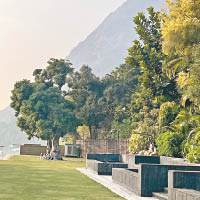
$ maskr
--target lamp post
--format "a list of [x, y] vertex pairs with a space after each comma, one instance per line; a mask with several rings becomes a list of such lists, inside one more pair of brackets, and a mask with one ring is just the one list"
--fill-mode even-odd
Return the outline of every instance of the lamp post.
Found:
[[117, 137], [119, 141], [119, 135], [120, 129], [111, 129], [111, 131], [109, 132], [113, 133], [117, 133]]

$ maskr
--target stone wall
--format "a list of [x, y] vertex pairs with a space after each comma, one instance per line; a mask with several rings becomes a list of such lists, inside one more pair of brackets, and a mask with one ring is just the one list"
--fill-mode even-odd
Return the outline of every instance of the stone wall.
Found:
[[136, 164], [147, 163], [156, 164], [160, 164], [160, 157], [158, 156], [152, 156], [136, 155], [131, 155], [123, 154], [121, 155], [122, 157], [122, 162], [127, 163], [128, 163], [128, 165], [130, 169], [134, 168]]
[[138, 173], [138, 172], [135, 168], [135, 171], [131, 171], [130, 169], [125, 169], [113, 168], [112, 171], [112, 178], [113, 182], [114, 182], [122, 186], [127, 188], [128, 190], [132, 191], [138, 195], [142, 196], [141, 195], [141, 185], [140, 181], [141, 177]]
[[[173, 170], [168, 172], [168, 180], [169, 198], [170, 196], [172, 200], [173, 199], [172, 197], [174, 196], [175, 188], [194, 189], [192, 190], [200, 191], [200, 172], [198, 171], [175, 171]], [[199, 193], [200, 195], [200, 192]]]
[[[199, 179], [197, 179], [196, 184], [193, 183], [193, 179], [191, 177], [192, 171], [199, 171], [200, 174], [200, 166], [186, 165], [167, 165], [151, 164], [147, 164], [141, 163], [143, 164], [135, 165], [135, 169], [115, 169], [113, 168], [112, 174], [113, 181], [114, 181], [120, 184], [133, 191], [140, 196], [145, 197], [150, 197], [152, 196], [152, 192], [163, 192], [165, 187], [168, 187], [168, 171], [171, 170], [186, 171], [190, 171], [189, 175], [184, 175], [182, 179], [183, 179], [187, 177], [187, 181], [186, 178], [185, 181], [180, 180], [180, 173], [178, 174], [177, 183], [179, 186], [183, 183], [190, 185], [192, 184], [196, 189], [200, 186]], [[171, 184], [172, 183], [169, 183], [169, 189]], [[184, 172], [187, 173], [189, 172]], [[182, 176], [183, 172], [181, 175]]]
[[85, 140], [87, 141], [82, 140], [78, 140], [77, 139], [76, 144], [79, 144], [81, 147], [82, 157], [86, 158], [86, 156], [88, 153], [93, 154], [104, 154], [108, 153], [115, 154], [128, 154], [129, 152], [129, 148], [128, 143], [129, 145], [129, 140], [125, 139], [122, 139], [118, 140]]
[[[40, 153], [45, 154], [46, 152], [46, 148], [47, 148], [46, 146], [42, 146], [39, 144], [23, 144], [25, 145], [21, 145], [20, 148], [20, 155], [28, 155], [39, 156], [42, 154]], [[64, 156], [64, 152], [65, 150], [64, 146], [60, 146], [61, 154], [63, 156]]]
[[95, 160], [103, 162], [122, 162], [121, 155], [119, 154], [87, 154], [87, 160]]
[[91, 160], [87, 159], [86, 164], [86, 168], [91, 170], [99, 175], [112, 175], [112, 169], [115, 168], [128, 168], [128, 164], [116, 162], [103, 162], [95, 160]]
[[142, 187], [141, 196], [152, 196], [152, 192], [163, 192], [164, 188], [164, 187], [168, 187], [168, 171], [171, 170], [191, 171], [200, 171], [200, 166], [192, 165], [166, 165], [148, 164], [141, 164], [140, 166], [139, 173], [141, 170], [141, 183]]
[[200, 199], [200, 172], [196, 171], [169, 171], [168, 174], [168, 188], [169, 194], [168, 192], [169, 198], [169, 199], [174, 200], [189, 199], [194, 199], [196, 200], [196, 198]]
[[172, 157], [160, 156], [160, 164], [165, 165], [180, 165], [178, 164], [185, 165], [190, 164], [189, 160], [184, 158], [176, 158]]
[[171, 194], [168, 198], [170, 200], [200, 200], [200, 192], [195, 190], [189, 189], [178, 188], [174, 188], [172, 193]]

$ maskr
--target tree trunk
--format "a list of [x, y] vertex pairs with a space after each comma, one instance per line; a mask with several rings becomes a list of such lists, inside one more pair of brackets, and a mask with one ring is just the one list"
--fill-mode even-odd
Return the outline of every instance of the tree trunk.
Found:
[[47, 152], [46, 153], [50, 155], [50, 154], [52, 147], [52, 141], [51, 140], [47, 140]]
[[90, 138], [92, 141], [93, 137], [92, 130], [92, 126], [89, 125]]
[[50, 155], [50, 159], [55, 160], [62, 160], [62, 157], [60, 153], [59, 144], [59, 139], [60, 137], [56, 135], [52, 137], [52, 142], [51, 140], [52, 144], [52, 147]]
[[95, 126], [94, 133], [94, 139], [97, 140], [98, 138], [98, 130]]

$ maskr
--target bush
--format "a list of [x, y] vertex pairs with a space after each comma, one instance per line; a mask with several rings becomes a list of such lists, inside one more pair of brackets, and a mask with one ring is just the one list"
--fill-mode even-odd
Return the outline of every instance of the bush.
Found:
[[129, 151], [132, 153], [138, 153], [143, 150], [146, 150], [147, 144], [146, 139], [145, 137], [138, 134], [132, 134], [131, 139], [130, 137], [129, 147]]
[[178, 157], [182, 157], [182, 143], [184, 140], [184, 136], [181, 134], [177, 132], [173, 132], [167, 131], [169, 132], [162, 133], [157, 135], [156, 140], [156, 142], [159, 156], [160, 155], [167, 156]]
[[160, 126], [162, 127], [166, 126], [170, 126], [169, 125], [176, 117], [178, 113], [178, 107], [175, 102], [166, 102], [161, 105], [159, 113], [159, 117], [158, 121]]

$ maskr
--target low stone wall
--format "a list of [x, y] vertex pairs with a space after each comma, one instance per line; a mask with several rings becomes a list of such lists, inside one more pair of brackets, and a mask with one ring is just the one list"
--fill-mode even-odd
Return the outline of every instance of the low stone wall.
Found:
[[169, 197], [168, 195], [168, 199], [171, 200], [200, 200], [200, 192], [195, 190], [188, 189], [184, 189], [174, 188], [173, 191]]
[[[124, 186], [128, 189], [130, 189], [135, 192], [140, 196], [145, 197], [150, 197], [152, 196], [152, 192], [163, 192], [165, 187], [168, 187], [168, 171], [171, 170], [192, 171], [199, 171], [200, 174], [200, 166], [186, 165], [170, 165], [148, 164], [138, 164], [140, 165], [135, 165], [135, 169], [130, 170], [125, 170], [113, 169], [113, 180]], [[137, 188], [138, 189], [134, 189], [133, 186]], [[130, 177], [132, 177], [132, 180], [130, 180]]]
[[[184, 194], [184, 196], [188, 196], [190, 192], [190, 190], [185, 190], [186, 189], [192, 189], [196, 191], [200, 191], [200, 172], [194, 171], [169, 171], [168, 174], [168, 183], [169, 199], [175, 199], [175, 198], [178, 193], [178, 196], [182, 197]], [[193, 198], [195, 199], [197, 193], [199, 198], [200, 196], [200, 192], [193, 192]], [[179, 190], [176, 189], [179, 188], [184, 188], [184, 190]], [[180, 197], [179, 199], [181, 199]]]
[[87, 158], [86, 164], [86, 168], [92, 170], [99, 175], [112, 175], [112, 169], [115, 168], [128, 168], [128, 164], [122, 163], [107, 162], [103, 162], [95, 160], [88, 160]]
[[125, 139], [121, 139], [119, 140], [85, 140], [87, 141], [82, 140], [78, 140], [77, 139], [76, 144], [79, 144], [81, 147], [81, 151], [82, 157], [86, 158], [86, 155], [89, 154], [108, 154], [106, 153], [115, 154], [128, 154], [129, 152], [129, 140]]
[[112, 180], [116, 183], [120, 185], [125, 187], [131, 191], [132, 191], [138, 195], [140, 195], [141, 187], [140, 181], [140, 177], [136, 169], [135, 172], [128, 169], [121, 169], [113, 168], [112, 171]]
[[164, 191], [164, 187], [168, 187], [168, 171], [171, 170], [191, 171], [200, 171], [200, 166], [190, 165], [166, 165], [146, 164], [141, 164], [139, 169], [141, 177], [141, 183], [142, 187], [141, 196], [152, 196], [152, 192], [162, 192]]
[[86, 163], [86, 168], [93, 171], [94, 172], [98, 174], [98, 165], [99, 161], [95, 160], [88, 160], [87, 158]]
[[[39, 144], [23, 144], [25, 145], [21, 145], [20, 148], [20, 155], [28, 155], [39, 156], [42, 154], [40, 153], [45, 154], [46, 152], [47, 146], [42, 146]], [[60, 146], [61, 155], [64, 156], [64, 152], [65, 150], [64, 146]]]
[[178, 165], [182, 164], [180, 165], [185, 165], [190, 164], [189, 160], [184, 158], [176, 158], [172, 157], [160, 156], [160, 164], [165, 165]]
[[126, 154], [122, 154], [122, 161], [130, 164], [130, 165], [134, 164], [145, 163], [149, 163], [165, 165], [186, 165], [190, 164], [189, 160], [184, 158], [178, 158], [162, 156], [148, 156], [138, 155]]

